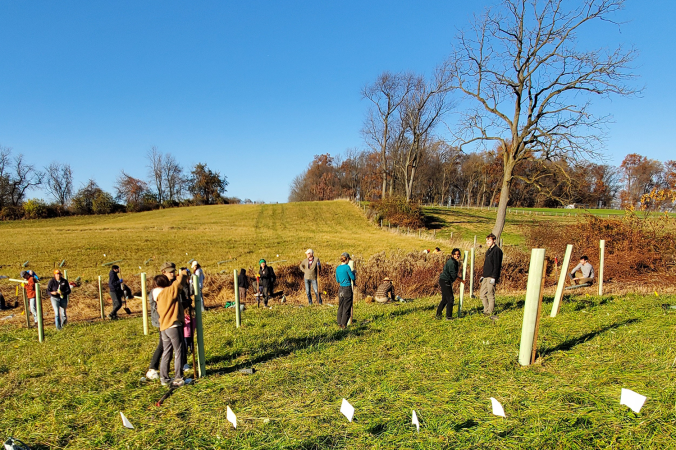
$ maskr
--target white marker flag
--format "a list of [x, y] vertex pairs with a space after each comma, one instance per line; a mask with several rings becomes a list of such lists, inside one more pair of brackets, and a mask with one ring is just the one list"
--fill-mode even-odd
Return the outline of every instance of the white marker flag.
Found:
[[412, 424], [415, 424], [418, 432], [420, 427], [419, 421], [416, 413], [414, 409], [412, 412]]
[[237, 426], [237, 420], [236, 416], [229, 406], [227, 406], [227, 411], [226, 416], [227, 420], [233, 424], [234, 428], [238, 427]]
[[639, 413], [646, 399], [646, 397], [628, 389], [621, 388], [621, 395], [620, 404], [626, 405], [636, 413]]
[[347, 400], [343, 398], [341, 406], [340, 411], [343, 415], [345, 415], [348, 420], [348, 421], [352, 422], [353, 417], [355, 409], [354, 408]]
[[490, 399], [492, 403], [492, 413], [497, 416], [506, 417], [504, 411], [503, 406], [495, 398], [491, 397]]
[[133, 425], [131, 424], [122, 412], [120, 412], [120, 413], [122, 420], [123, 426], [130, 429], [134, 429]]

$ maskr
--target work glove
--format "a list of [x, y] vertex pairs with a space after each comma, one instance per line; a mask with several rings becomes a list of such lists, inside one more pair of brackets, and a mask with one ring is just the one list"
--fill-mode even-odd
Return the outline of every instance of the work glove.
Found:
[[496, 280], [493, 278], [489, 278], [489, 282], [491, 285], [495, 285]]
[[121, 278], [119, 278], [119, 282], [122, 283], [123, 283], [123, 279]]

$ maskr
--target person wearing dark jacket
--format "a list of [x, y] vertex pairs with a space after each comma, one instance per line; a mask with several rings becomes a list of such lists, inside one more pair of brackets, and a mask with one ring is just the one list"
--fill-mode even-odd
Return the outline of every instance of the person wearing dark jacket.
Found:
[[242, 268], [237, 278], [238, 282], [240, 301], [243, 302], [246, 300], [246, 296], [249, 285], [249, 281], [244, 268]]
[[494, 318], [493, 313], [495, 305], [495, 288], [500, 278], [503, 255], [502, 250], [496, 244], [496, 236], [492, 233], [486, 237], [486, 244], [488, 248], [485, 257], [483, 272], [480, 282], [480, 296], [484, 309], [483, 314]]
[[262, 295], [264, 300], [264, 304], [267, 308], [269, 299], [273, 291], [273, 287], [276, 280], [276, 276], [272, 267], [266, 265], [266, 260], [262, 259], [259, 261], [260, 267], [259, 273], [260, 279], [260, 286], [262, 290]]
[[67, 322], [66, 310], [68, 301], [68, 297], [71, 291], [68, 281], [62, 277], [60, 270], [56, 269], [54, 272], [54, 278], [51, 279], [48, 284], [47, 289], [50, 294], [50, 298], [55, 315], [55, 323], [57, 330], [61, 330], [63, 326], [65, 326]]
[[122, 286], [123, 280], [119, 277], [120, 269], [118, 265], [113, 265], [109, 273], [109, 289], [110, 295], [112, 300], [113, 308], [111, 312], [108, 316], [109, 319], [114, 320], [118, 318], [117, 313], [122, 306], [122, 300], [124, 296]]
[[451, 257], [446, 262], [439, 278], [439, 284], [442, 297], [436, 312], [436, 318], [441, 320], [444, 308], [446, 308], [446, 320], [451, 320], [454, 303], [454, 298], [452, 288], [453, 283], [457, 280], [464, 281], [458, 276], [459, 272], [459, 261], [461, 257], [461, 251], [457, 248], [452, 249]]

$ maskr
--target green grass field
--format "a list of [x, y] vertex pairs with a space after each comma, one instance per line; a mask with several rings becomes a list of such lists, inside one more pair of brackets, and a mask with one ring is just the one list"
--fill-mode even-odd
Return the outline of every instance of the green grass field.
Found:
[[[366, 256], [385, 250], [403, 249], [420, 250], [429, 247], [429, 243], [414, 236], [397, 235], [386, 232], [369, 223], [357, 207], [346, 201], [259, 205], [231, 205], [178, 208], [140, 213], [119, 214], [106, 216], [87, 216], [42, 220], [0, 222], [0, 239], [3, 243], [3, 250], [0, 254], [0, 274], [17, 278], [23, 262], [29, 261], [28, 266], [44, 277], [64, 259], [70, 278], [81, 276], [86, 280], [93, 280], [98, 275], [106, 275], [110, 268], [102, 267], [103, 263], [120, 260], [123, 274], [140, 273], [139, 266], [153, 274], [165, 260], [185, 265], [193, 258], [199, 260], [207, 273], [257, 266], [260, 257], [270, 261], [286, 260], [285, 264], [300, 263], [307, 248], [313, 248], [320, 259], [335, 263], [342, 252]], [[152, 257], [148, 265], [143, 264]]]
[[[576, 297], [565, 302], [557, 319], [548, 318], [552, 298], [545, 298], [538, 347], [540, 357], [534, 366], [523, 368], [516, 363], [523, 310], [520, 298], [498, 298], [499, 319], [494, 323], [478, 314], [478, 300], [467, 301], [468, 316], [450, 322], [433, 319], [437, 298], [424, 298], [400, 305], [355, 304], [356, 325], [342, 332], [334, 325], [336, 307], [299, 308], [290, 306], [245, 310], [242, 329], [235, 329], [233, 310], [208, 311], [205, 316], [207, 377], [192, 386], [181, 387], [161, 408], [153, 405], [165, 391], [157, 382], [140, 382], [157, 340], [156, 330], [144, 337], [139, 318], [110, 322], [72, 324], [59, 333], [49, 327], [44, 344], [38, 344], [35, 331], [0, 325], [0, 428], [5, 436], [13, 435], [37, 449], [57, 448], [80, 449], [190, 449], [450, 448], [574, 448], [674, 448], [676, 444], [676, 401], [675, 366], [676, 312], [663, 312], [660, 303], [676, 303], [676, 297]], [[627, 388], [649, 397], [639, 415], [619, 404], [620, 388]], [[339, 412], [342, 397], [356, 407], [354, 423], [349, 423]], [[491, 416], [490, 396], [500, 400], [508, 417]], [[230, 406], [240, 419], [236, 431], [226, 420], [226, 406]], [[410, 422], [413, 408], [422, 421], [419, 434]], [[128, 417], [135, 430], [122, 428], [120, 410]], [[254, 375], [241, 375], [237, 369], [255, 367]]]

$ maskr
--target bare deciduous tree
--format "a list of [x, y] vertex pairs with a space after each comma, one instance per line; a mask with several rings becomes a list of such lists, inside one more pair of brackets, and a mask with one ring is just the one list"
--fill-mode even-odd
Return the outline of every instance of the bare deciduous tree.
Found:
[[180, 200], [185, 189], [186, 182], [186, 178], [184, 175], [182, 167], [171, 154], [164, 155], [163, 170], [164, 183], [166, 184], [167, 199], [171, 202]]
[[20, 154], [11, 160], [11, 148], [0, 147], [0, 208], [8, 205], [19, 206], [22, 202], [28, 190], [41, 184], [44, 174], [36, 169], [34, 165], [26, 164], [24, 160], [24, 156]]
[[362, 97], [373, 103], [365, 122], [362, 132], [366, 140], [373, 149], [380, 152], [380, 158], [382, 182], [381, 198], [385, 198], [387, 187], [388, 174], [390, 165], [387, 160], [387, 151], [393, 138], [392, 123], [395, 113], [405, 100], [412, 88], [415, 80], [411, 74], [393, 74], [389, 72], [383, 72], [374, 83], [366, 86], [362, 90]]
[[549, 160], [578, 159], [591, 156], [602, 141], [602, 127], [607, 118], [594, 116], [590, 110], [590, 96], [628, 95], [636, 92], [625, 84], [632, 77], [629, 71], [635, 53], [621, 48], [612, 51], [579, 49], [576, 42], [576, 34], [594, 23], [606, 21], [623, 6], [623, 0], [584, 0], [578, 8], [571, 9], [565, 0], [503, 0], [501, 7], [489, 10], [475, 21], [472, 27], [458, 36], [458, 42], [447, 62], [454, 88], [472, 105], [462, 116], [458, 135], [463, 145], [478, 141], [497, 141], [504, 147], [503, 175], [497, 217], [493, 233], [499, 236], [503, 229], [515, 169], [522, 161], [538, 157]]
[[149, 174], [151, 181], [155, 187], [155, 193], [161, 206], [165, 198], [166, 183], [164, 165], [165, 167], [165, 158], [155, 145], [147, 153]]
[[49, 166], [45, 168], [46, 172], [46, 191], [51, 194], [59, 205], [65, 207], [72, 197], [73, 179], [71, 168], [69, 164], [56, 162], [52, 162]]

